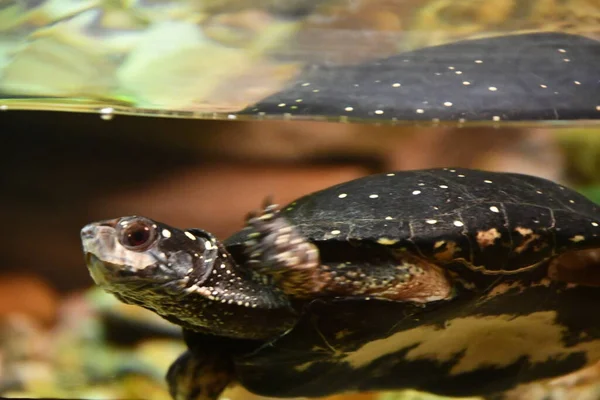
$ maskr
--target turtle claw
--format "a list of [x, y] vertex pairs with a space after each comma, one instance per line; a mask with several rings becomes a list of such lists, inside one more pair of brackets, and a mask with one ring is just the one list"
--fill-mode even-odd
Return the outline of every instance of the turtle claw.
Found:
[[274, 204], [273, 199], [273, 195], [267, 195], [263, 201], [263, 209], [265, 209], [265, 210], [270, 208], [273, 206], [277, 207], [278, 206]]
[[251, 220], [257, 217], [258, 215], [258, 213], [254, 211], [251, 211], [247, 213], [245, 218], [245, 222], [248, 224], [250, 220]]

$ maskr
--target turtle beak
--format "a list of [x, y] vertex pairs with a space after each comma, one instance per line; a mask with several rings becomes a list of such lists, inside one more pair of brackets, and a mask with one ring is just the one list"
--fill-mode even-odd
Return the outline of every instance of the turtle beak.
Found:
[[86, 252], [91, 248], [95, 248], [96, 244], [100, 238], [100, 236], [112, 233], [115, 229], [120, 219], [112, 219], [99, 222], [96, 222], [85, 225], [80, 231], [80, 235], [83, 247]]
[[114, 228], [119, 220], [110, 220], [92, 223], [86, 225], [81, 229], [80, 234], [86, 264], [92, 275], [95, 281], [99, 284], [105, 283], [104, 275], [110, 274], [111, 270], [101, 261], [102, 255], [114, 250], [114, 241], [112, 238], [114, 235]]
[[96, 235], [99, 227], [103, 226], [115, 229], [120, 219], [116, 218], [117, 219], [112, 219], [99, 222], [90, 223], [83, 227], [80, 232], [81, 238], [83, 240], [89, 239], [93, 239]]

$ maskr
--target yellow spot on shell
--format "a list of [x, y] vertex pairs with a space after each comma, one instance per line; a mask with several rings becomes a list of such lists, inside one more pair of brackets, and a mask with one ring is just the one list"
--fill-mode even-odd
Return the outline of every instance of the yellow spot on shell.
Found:
[[575, 236], [569, 239], [571, 241], [575, 243], [577, 243], [585, 240], [585, 237], [581, 235], [575, 235]]
[[502, 236], [495, 227], [486, 231], [478, 231], [476, 237], [478, 245], [482, 248], [493, 245], [496, 240]]
[[392, 245], [398, 242], [398, 240], [386, 238], [381, 238], [377, 240], [377, 243], [384, 245]]

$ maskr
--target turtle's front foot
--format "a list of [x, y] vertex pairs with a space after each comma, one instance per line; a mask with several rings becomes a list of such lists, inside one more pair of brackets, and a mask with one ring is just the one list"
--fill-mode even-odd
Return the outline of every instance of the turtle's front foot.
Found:
[[219, 357], [216, 353], [213, 358], [209, 355], [200, 357], [193, 354], [188, 350], [172, 364], [167, 373], [166, 377], [170, 394], [174, 400], [217, 400], [226, 387], [233, 381], [234, 375], [232, 363], [229, 358], [223, 356]]
[[324, 283], [320, 276], [322, 272], [320, 266], [319, 253], [316, 247], [302, 236], [280, 213], [277, 206], [267, 201], [263, 210], [259, 215], [250, 214], [247, 219], [248, 234], [245, 244], [245, 252], [248, 258], [248, 267], [275, 283], [286, 293], [298, 297], [303, 297], [320, 291]]

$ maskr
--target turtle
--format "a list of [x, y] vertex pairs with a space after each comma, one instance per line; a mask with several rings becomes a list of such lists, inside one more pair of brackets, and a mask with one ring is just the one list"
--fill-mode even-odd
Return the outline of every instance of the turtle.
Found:
[[600, 71], [596, 67], [600, 62], [600, 42], [583, 36], [561, 33], [543, 32], [464, 40], [405, 52], [390, 57], [371, 60], [355, 65], [343, 66], [320, 64], [307, 66], [304, 72], [280, 91], [241, 111], [241, 115], [279, 116], [284, 114], [286, 118], [324, 116], [333, 120], [362, 121], [366, 120], [389, 121], [422, 121], [427, 122], [450, 121], [485, 121], [490, 122], [532, 120], [571, 120], [600, 118]]
[[89, 223], [80, 232], [87, 266], [94, 282], [124, 302], [145, 307], [181, 327], [188, 349], [165, 373], [172, 397], [178, 400], [215, 400], [228, 385], [236, 383], [259, 395], [278, 397], [317, 397], [352, 391], [378, 391], [409, 388], [450, 396], [494, 396], [521, 384], [559, 376], [590, 366], [600, 359], [600, 314], [593, 312], [593, 304], [600, 304], [597, 251], [600, 246], [600, 211], [593, 201], [561, 184], [530, 175], [459, 168], [440, 168], [372, 174], [316, 191], [279, 208], [268, 199], [260, 212], [249, 214], [244, 227], [222, 242], [203, 229], [179, 229], [143, 216], [129, 216]]

